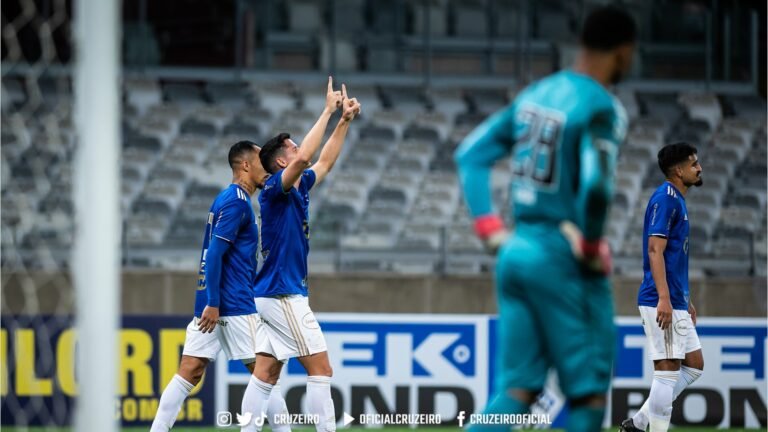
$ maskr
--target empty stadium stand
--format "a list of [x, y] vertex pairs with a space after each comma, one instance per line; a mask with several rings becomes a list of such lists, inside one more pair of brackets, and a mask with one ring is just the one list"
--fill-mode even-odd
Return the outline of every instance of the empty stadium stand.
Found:
[[[421, 273], [440, 271], [470, 274], [489, 270], [493, 264], [471, 232], [469, 219], [458, 191], [452, 153], [463, 137], [489, 113], [504, 106], [512, 97], [506, 89], [483, 90], [448, 87], [426, 93], [415, 87], [349, 86], [364, 106], [364, 116], [355, 122], [337, 168], [314, 193], [311, 215], [313, 259], [320, 269], [369, 270]], [[289, 131], [298, 141], [313, 123], [322, 103], [322, 93], [313, 88], [286, 83], [275, 84], [166, 81], [143, 78], [124, 81], [124, 102], [121, 206], [124, 216], [124, 245], [127, 265], [193, 268], [205, 214], [214, 195], [230, 181], [226, 156], [227, 148], [239, 138], [261, 142], [278, 131]], [[655, 154], [665, 142], [683, 139], [696, 143], [702, 160], [704, 185], [690, 193], [692, 267], [704, 273], [723, 275], [765, 274], [766, 238], [766, 101], [754, 96], [690, 92], [644, 92], [623, 88], [618, 92], [632, 119], [628, 138], [620, 153], [615, 200], [607, 229], [619, 273], [633, 275], [641, 271], [643, 213], [650, 193], [664, 179], [655, 164]], [[26, 266], [37, 267], [50, 263], [66, 264], [66, 250], [72, 245], [73, 207], [68, 191], [72, 188], [73, 156], [76, 150], [71, 111], [63, 101], [71, 101], [69, 85], [41, 84], [42, 94], [27, 94], [23, 76], [3, 80], [2, 167], [2, 232], [4, 247], [15, 244]], [[498, 208], [507, 209], [510, 169], [502, 162], [491, 179]]]

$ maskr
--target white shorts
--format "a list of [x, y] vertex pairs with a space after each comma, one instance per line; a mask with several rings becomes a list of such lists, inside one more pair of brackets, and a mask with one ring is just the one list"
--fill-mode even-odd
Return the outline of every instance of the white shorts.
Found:
[[256, 339], [259, 332], [260, 323], [258, 314], [220, 317], [212, 333], [203, 333], [198, 326], [199, 318], [194, 317], [187, 327], [183, 355], [215, 360], [222, 348], [229, 360], [242, 360], [246, 364], [252, 362], [255, 357]]
[[299, 295], [288, 295], [290, 296], [266, 297], [255, 298], [256, 305], [262, 324], [260, 329], [266, 336], [258, 335], [256, 352], [270, 354], [279, 360], [283, 360], [294, 357], [301, 357], [327, 351], [326, 342], [318, 322], [309, 306], [307, 297]]
[[690, 314], [686, 311], [673, 309], [673, 316], [672, 323], [666, 330], [662, 330], [656, 321], [657, 315], [657, 307], [639, 306], [643, 327], [649, 343], [649, 356], [651, 360], [674, 359], [684, 359], [686, 354], [701, 349], [701, 344]]

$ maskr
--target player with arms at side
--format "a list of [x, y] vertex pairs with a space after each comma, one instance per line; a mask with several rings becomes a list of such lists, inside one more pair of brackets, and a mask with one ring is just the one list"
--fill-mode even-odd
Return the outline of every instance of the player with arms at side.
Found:
[[[331, 366], [329, 362], [325, 340], [318, 323], [308, 305], [307, 262], [309, 247], [309, 227], [308, 222], [309, 192], [314, 185], [322, 181], [334, 165], [340, 153], [351, 122], [360, 111], [360, 106], [356, 99], [347, 99], [346, 87], [342, 85], [343, 112], [340, 121], [324, 146], [316, 163], [308, 169], [313, 156], [319, 147], [318, 142], [305, 139], [300, 147], [293, 142], [288, 134], [282, 133], [266, 142], [260, 154], [261, 163], [271, 175], [259, 197], [262, 219], [262, 253], [265, 261], [252, 290], [262, 322], [260, 329], [267, 337], [260, 337], [256, 353], [256, 364], [248, 386], [256, 390], [258, 397], [243, 410], [257, 417], [262, 414], [285, 361], [296, 356], [308, 372], [307, 403], [310, 413], [319, 417], [317, 431], [334, 431], [336, 425], [335, 414], [330, 389]], [[325, 126], [309, 133], [322, 136]], [[242, 430], [257, 431], [256, 425]], [[332, 92], [332, 82], [328, 82], [328, 93]], [[325, 114], [329, 118], [332, 111], [327, 109]]]
[[[220, 192], [212, 204], [208, 214], [200, 262], [194, 317], [187, 327], [184, 348], [178, 372], [163, 391], [156, 416], [151, 427], [151, 432], [163, 432], [171, 429], [184, 401], [195, 385], [199, 383], [209, 362], [215, 359], [222, 347], [229, 359], [241, 360], [252, 371], [255, 359], [256, 329], [259, 323], [250, 289], [256, 274], [256, 256], [258, 244], [258, 229], [250, 198], [255, 191], [262, 188], [268, 176], [259, 159], [259, 147], [251, 141], [240, 141], [230, 148], [228, 160], [233, 172], [232, 184]], [[270, 399], [268, 409], [269, 415], [288, 412], [280, 391], [276, 391]], [[290, 426], [286, 425], [272, 430], [290, 431]]]
[[[556, 369], [560, 386], [570, 405], [566, 430], [593, 432], [601, 429], [614, 356], [614, 331], [612, 297], [609, 284], [610, 254], [602, 235], [613, 191], [613, 175], [618, 148], [625, 138], [627, 123], [625, 109], [606, 89], [619, 81], [630, 69], [636, 32], [632, 18], [623, 10], [607, 5], [589, 14], [582, 29], [580, 50], [573, 69], [550, 75], [524, 89], [510, 106], [490, 117], [464, 140], [455, 155], [463, 193], [474, 222], [475, 231], [490, 251], [498, 252], [495, 280], [499, 305], [497, 380], [494, 394], [484, 413], [526, 413], [544, 387], [549, 367]], [[513, 170], [511, 194], [516, 232], [509, 238], [503, 220], [493, 209], [489, 179], [494, 163], [512, 153]], [[509, 430], [509, 425], [471, 425], [470, 431]]]
[[667, 180], [652, 194], [646, 209], [643, 232], [644, 259], [643, 263], [644, 277], [638, 293], [638, 305], [645, 333], [649, 341], [649, 356], [654, 364], [654, 374], [649, 397], [635, 416], [622, 422], [620, 431], [627, 432], [644, 431], [649, 424], [651, 432], [664, 432], [668, 430], [672, 411], [672, 404], [682, 391], [701, 376], [704, 364], [701, 346], [695, 327], [696, 321], [696, 310], [690, 301], [688, 279], [689, 223], [685, 197], [691, 187], [702, 185], [702, 169], [699, 163], [696, 148], [686, 143], [676, 143], [663, 147], [658, 154], [658, 163]]

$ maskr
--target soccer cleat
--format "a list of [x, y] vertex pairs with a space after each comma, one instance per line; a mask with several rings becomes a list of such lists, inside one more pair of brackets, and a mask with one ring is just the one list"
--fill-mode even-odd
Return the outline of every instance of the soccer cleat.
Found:
[[619, 432], [644, 432], [644, 430], [635, 427], [632, 418], [628, 418], [621, 423], [619, 430]]

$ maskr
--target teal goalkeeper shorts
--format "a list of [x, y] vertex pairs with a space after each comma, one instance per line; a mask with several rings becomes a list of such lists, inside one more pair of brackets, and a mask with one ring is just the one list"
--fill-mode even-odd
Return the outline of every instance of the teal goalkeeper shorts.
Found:
[[497, 363], [496, 392], [517, 389], [536, 391], [543, 389], [549, 368], [557, 370], [560, 388], [568, 399], [574, 399], [589, 395], [607, 393], [611, 379], [611, 370], [615, 352], [615, 333], [612, 295], [608, 278], [585, 273], [571, 253], [570, 246], [555, 227], [548, 225], [518, 225], [515, 233], [499, 252], [496, 274], [496, 282], [499, 310], [499, 323], [497, 337]]

